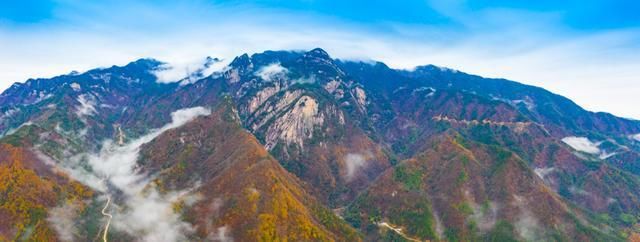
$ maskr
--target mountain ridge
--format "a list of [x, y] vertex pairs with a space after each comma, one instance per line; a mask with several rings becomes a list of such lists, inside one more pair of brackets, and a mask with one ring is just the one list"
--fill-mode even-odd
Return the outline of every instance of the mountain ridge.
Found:
[[[571, 101], [571, 105], [580, 106], [562, 95], [560, 94], [551, 92], [543, 88], [534, 85], [526, 84], [512, 80], [498, 77], [488, 78], [477, 75], [467, 73], [463, 71], [451, 69], [431, 64], [419, 65], [415, 67], [406, 69], [394, 69], [390, 68], [383, 62], [373, 60], [367, 61], [343, 59], [332, 59], [339, 63], [366, 65], [381, 65], [392, 70], [404, 73], [410, 75], [423, 69], [428, 69], [433, 70], [437, 69], [461, 74], [483, 79], [486, 81], [514, 84], [520, 86], [526, 86], [526, 88], [534, 88], [543, 90], [557, 96], [563, 97], [569, 101]], [[6, 92], [11, 92], [10, 89], [16, 89], [22, 87], [31, 85], [30, 82], [39, 82], [44, 80], [57, 79], [66, 77], [75, 76], [97, 71], [115, 68], [123, 68], [134, 65], [145, 65], [151, 67], [157, 67], [163, 64], [171, 64], [152, 57], [143, 57], [122, 66], [99, 67], [83, 72], [72, 71], [71, 73], [59, 75], [49, 78], [30, 78], [23, 82], [15, 82], [1, 93], [0, 97], [8, 95]], [[250, 55], [262, 54], [270, 52], [290, 53], [294, 53], [298, 54], [317, 51], [325, 54], [321, 55], [325, 58], [331, 59], [328, 53], [321, 48], [317, 47], [310, 51], [298, 50], [286, 50], [274, 51], [270, 50], [260, 53], [254, 53]], [[617, 115], [604, 111], [592, 111], [584, 109], [584, 111], [599, 115], [612, 116], [616, 118], [625, 119], [631, 121], [640, 121], [640, 120], [634, 118], [617, 116]], [[250, 54], [247, 53], [234, 57], [230, 65], [233, 65], [233, 62], [239, 59], [249, 58]], [[176, 80], [173, 82], [177, 82], [180, 80]]]

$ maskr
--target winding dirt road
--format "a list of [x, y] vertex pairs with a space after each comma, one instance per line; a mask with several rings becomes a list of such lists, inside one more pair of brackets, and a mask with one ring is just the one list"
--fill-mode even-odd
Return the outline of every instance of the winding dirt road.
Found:
[[404, 238], [410, 241], [418, 242], [422, 242], [422, 241], [418, 239], [412, 238], [403, 233], [401, 228], [397, 228], [385, 222], [381, 222], [376, 224], [379, 226], [385, 227], [393, 231]]
[[110, 196], [107, 196], [107, 201], [101, 212], [103, 216], [108, 217], [108, 219], [104, 229], [103, 240], [103, 242], [108, 242], [107, 235], [108, 235], [108, 231], [110, 224], [111, 220], [113, 217], [112, 215], [106, 212], [107, 209], [110, 204], [110, 200], [111, 200]]

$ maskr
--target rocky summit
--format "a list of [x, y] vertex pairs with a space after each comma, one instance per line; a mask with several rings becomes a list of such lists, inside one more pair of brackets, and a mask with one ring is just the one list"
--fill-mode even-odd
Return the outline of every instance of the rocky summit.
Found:
[[640, 233], [640, 121], [587, 111], [566, 98], [543, 89], [503, 79], [489, 79], [434, 65], [420, 66], [412, 70], [393, 69], [380, 62], [365, 62], [334, 59], [320, 48], [307, 51], [268, 51], [227, 60], [211, 58], [187, 76], [171, 79], [171, 65], [152, 59], [142, 59], [126, 64], [15, 84], [0, 94], [0, 241], [435, 241], [639, 241]]

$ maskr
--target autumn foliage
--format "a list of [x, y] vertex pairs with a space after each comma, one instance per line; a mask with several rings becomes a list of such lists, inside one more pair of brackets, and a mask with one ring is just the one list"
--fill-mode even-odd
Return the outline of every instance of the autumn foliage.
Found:
[[62, 174], [51, 172], [39, 174], [31, 166], [39, 165], [37, 159], [28, 151], [22, 148], [6, 144], [0, 144], [0, 219], [0, 241], [27, 239], [31, 241], [56, 241], [56, 235], [47, 222], [48, 210], [65, 202], [71, 202], [92, 196], [92, 192], [77, 182], [71, 181]]

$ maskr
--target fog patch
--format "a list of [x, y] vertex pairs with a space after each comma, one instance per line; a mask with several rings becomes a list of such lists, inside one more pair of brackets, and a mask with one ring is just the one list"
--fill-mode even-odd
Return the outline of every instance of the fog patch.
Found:
[[313, 75], [306, 77], [302, 77], [291, 81], [291, 84], [312, 84], [316, 82], [316, 78], [315, 75]]
[[0, 118], [4, 119], [5, 118], [11, 117], [12, 116], [19, 112], [20, 112], [20, 108], [12, 108], [0, 114]]
[[434, 208], [433, 211], [433, 215], [435, 222], [435, 230], [439, 237], [441, 238], [445, 237], [444, 236], [445, 229], [441, 219], [438, 214], [438, 213]]
[[599, 159], [603, 159], [601, 160], [607, 159], [618, 154], [618, 152], [615, 152], [609, 153], [605, 151], [601, 151], [603, 152], [598, 156]]
[[367, 157], [371, 155], [365, 155], [357, 153], [348, 153], [344, 158], [346, 170], [345, 178], [348, 182], [349, 181], [354, 178], [357, 173], [361, 170], [366, 167], [367, 163]]
[[568, 188], [571, 193], [578, 195], [586, 196], [590, 196], [593, 195], [589, 192], [585, 190], [574, 186], [571, 186]]
[[599, 144], [594, 143], [589, 140], [588, 138], [584, 137], [578, 137], [573, 136], [569, 137], [566, 137], [562, 139], [563, 142], [571, 147], [576, 150], [579, 151], [590, 154], [596, 155], [600, 154], [600, 149], [598, 148]]
[[74, 82], [70, 84], [70, 86], [75, 92], [76, 90], [76, 92], [81, 90], [81, 86], [78, 83]]
[[208, 237], [207, 237], [209, 241], [224, 242], [233, 242], [233, 238], [229, 235], [229, 228], [226, 226], [221, 226], [223, 227], [218, 227], [215, 232], [210, 233]]
[[56, 166], [56, 162], [50, 157], [41, 152], [39, 149], [41, 146], [40, 144], [36, 144], [32, 150], [31, 150], [35, 155], [38, 159], [38, 160], [42, 162], [46, 165], [52, 168], [53, 172], [57, 170]]
[[95, 98], [91, 95], [86, 94], [82, 94], [78, 96], [77, 101], [78, 101], [80, 105], [76, 107], [76, 114], [79, 118], [80, 117], [90, 116], [98, 112], [95, 109], [96, 102]]
[[[133, 194], [129, 194], [125, 201], [125, 210], [113, 212], [113, 227], [130, 234], [141, 236], [143, 241], [153, 242], [158, 241], [183, 241], [187, 240], [186, 234], [192, 233], [194, 231], [190, 224], [180, 219], [180, 214], [174, 211], [174, 205], [186, 192], [171, 193], [166, 195], [162, 195], [155, 189], [149, 189], [149, 191], [137, 191]], [[133, 191], [126, 191], [129, 193]]]
[[198, 80], [212, 75], [217, 73], [221, 73], [227, 69], [229, 61], [208, 57], [203, 59], [187, 60], [183, 60], [170, 63], [166, 63], [161, 65], [151, 72], [151, 74], [155, 75], [157, 83], [169, 83], [180, 82], [180, 85], [184, 85], [196, 82]]
[[[203, 195], [199, 193], [196, 193], [192, 194], [188, 194], [182, 197], [181, 200], [184, 204], [185, 206], [189, 207], [195, 205], [197, 202], [202, 200], [203, 199], [204, 199]], [[195, 185], [198, 186], [200, 185]]]
[[[595, 143], [590, 141], [588, 138], [582, 137], [566, 137], [561, 140], [574, 149], [578, 151], [593, 155], [596, 155], [598, 159], [604, 160], [616, 155], [620, 152], [613, 152], [609, 153], [604, 150], [598, 147], [604, 142], [599, 142]], [[616, 151], [624, 150], [628, 150], [628, 147], [622, 146], [615, 144], [620, 148]], [[580, 154], [579, 157], [584, 158]], [[614, 142], [616, 141], [608, 140], [610, 141]]]
[[515, 223], [516, 230], [519, 235], [523, 238], [528, 241], [538, 241], [538, 235], [540, 235], [542, 231], [541, 230], [538, 221], [529, 210], [523, 209], [521, 213], [518, 217]]
[[507, 103], [512, 106], [517, 107], [519, 107], [519, 105], [524, 105], [529, 111], [533, 111], [536, 107], [536, 106], [534, 102], [529, 96], [525, 96], [525, 99], [520, 99], [512, 100], [494, 96], [490, 95], [494, 101], [495, 100], [501, 101]]
[[471, 216], [472, 219], [477, 222], [478, 229], [482, 232], [486, 232], [490, 230], [494, 227], [497, 220], [498, 212], [498, 205], [493, 202], [488, 202], [482, 205], [478, 205], [472, 202], [473, 213]]
[[437, 90], [432, 87], [420, 87], [418, 88], [417, 88], [412, 91], [412, 95], [414, 95], [417, 93], [427, 93], [423, 95], [425, 98], [434, 96]]
[[539, 168], [535, 168], [534, 171], [537, 176], [539, 176], [542, 180], [546, 182], [546, 177], [551, 173], [555, 171], [555, 168], [551, 167], [543, 167]]
[[524, 104], [527, 109], [531, 111], [535, 111], [534, 110], [536, 106], [534, 102], [527, 96], [527, 99], [513, 100], [512, 99], [512, 103], [516, 106], [520, 104]]
[[220, 210], [224, 204], [224, 201], [220, 198], [214, 198], [212, 202], [210, 204], [208, 208], [211, 213], [212, 216], [217, 217], [219, 214]]
[[185, 234], [190, 234], [193, 230], [190, 224], [183, 222], [180, 218], [179, 211], [174, 211], [174, 204], [180, 201], [187, 203], [194, 203], [198, 196], [187, 196], [190, 191], [181, 191], [164, 194], [159, 193], [147, 174], [141, 174], [137, 162], [141, 146], [149, 142], [167, 130], [179, 127], [200, 116], [209, 115], [211, 110], [201, 107], [195, 107], [178, 110], [171, 114], [172, 121], [158, 129], [154, 130], [147, 134], [124, 145], [119, 145], [110, 140], [104, 142], [101, 150], [94, 154], [82, 154], [73, 157], [63, 164], [63, 169], [68, 172], [71, 177], [100, 192], [107, 193], [114, 189], [120, 191], [121, 199], [112, 202], [112, 207], [120, 207], [121, 209], [109, 208], [109, 213], [113, 215], [112, 226], [136, 236], [141, 237], [143, 241], [179, 241], [186, 240]]
[[256, 70], [255, 75], [261, 78], [262, 80], [267, 81], [272, 81], [276, 79], [277, 78], [284, 78], [285, 76], [288, 72], [288, 70], [279, 63], [273, 63], [266, 66], [264, 66], [257, 71]]
[[107, 187], [104, 182], [103, 179], [93, 172], [89, 164], [87, 164], [86, 159], [82, 159], [82, 155], [72, 157], [66, 161], [58, 164], [58, 168], [62, 169], [64, 172], [74, 179], [80, 182], [94, 190], [98, 191], [103, 193], [107, 191]]
[[47, 220], [58, 236], [61, 241], [74, 241], [75, 236], [74, 235], [78, 234], [78, 229], [76, 226], [76, 220], [80, 206], [76, 203], [64, 203], [64, 205], [50, 209]]
[[23, 123], [18, 126], [18, 127], [10, 129], [7, 131], [1, 136], [0, 137], [3, 137], [11, 135], [18, 131], [21, 128], [25, 126], [33, 125], [34, 124], [30, 121]]
[[515, 228], [518, 235], [528, 241], [537, 241], [542, 233], [543, 231], [540, 226], [538, 220], [534, 215], [528, 208], [528, 201], [523, 197], [514, 194], [514, 204], [519, 208], [520, 212], [516, 219], [515, 224]]

